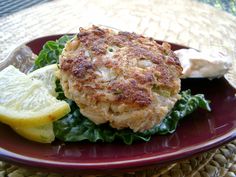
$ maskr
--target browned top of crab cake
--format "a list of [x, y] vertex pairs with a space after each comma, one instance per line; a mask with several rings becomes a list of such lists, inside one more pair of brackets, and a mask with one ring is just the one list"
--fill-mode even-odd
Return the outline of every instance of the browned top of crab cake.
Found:
[[81, 28], [80, 31], [74, 39], [68, 42], [60, 58], [61, 82], [66, 96], [75, 101], [80, 108], [82, 114], [98, 124], [108, 122], [115, 128], [119, 129], [128, 127], [136, 131], [143, 131], [152, 127], [161, 121], [172, 108], [177, 100], [180, 89], [180, 77], [182, 70], [178, 59], [171, 50], [169, 43], [157, 44], [155, 40], [134, 33], [122, 32], [115, 32], [109, 29], [104, 29], [94, 26], [88, 29]]

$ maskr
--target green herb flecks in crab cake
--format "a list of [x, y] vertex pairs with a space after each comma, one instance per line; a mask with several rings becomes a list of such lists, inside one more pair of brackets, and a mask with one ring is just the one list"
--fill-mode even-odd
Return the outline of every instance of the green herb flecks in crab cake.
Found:
[[79, 34], [69, 42], [66, 45], [62, 53], [59, 61], [60, 71], [60, 80], [66, 97], [75, 101], [80, 108], [80, 112], [85, 116], [97, 124], [109, 123], [111, 127], [118, 129], [130, 128], [135, 132], [142, 132], [151, 128], [155, 125], [160, 123], [170, 111], [179, 98], [180, 84], [180, 79], [182, 68], [178, 59], [170, 48], [170, 44], [164, 43], [161, 45], [157, 44], [155, 40], [133, 33], [123, 32], [118, 32], [93, 26], [92, 28], [86, 29], [81, 28]]
[[[67, 101], [71, 107], [71, 112], [63, 118], [54, 123], [54, 133], [57, 138], [67, 142], [73, 142], [85, 140], [92, 142], [102, 141], [105, 142], [112, 142], [118, 139], [122, 140], [125, 144], [131, 144], [137, 140], [149, 141], [152, 134], [165, 134], [174, 132], [180, 120], [198, 108], [202, 108], [210, 111], [209, 103], [202, 94], [192, 95], [190, 91], [182, 91], [179, 95], [180, 85], [180, 79], [181, 67], [178, 60], [171, 50], [169, 44], [158, 45], [151, 39], [131, 33], [122, 32], [116, 33], [110, 30], [105, 30], [95, 27], [86, 30], [82, 28], [80, 32], [77, 36], [64, 36], [56, 41], [47, 42], [35, 62], [35, 68], [39, 68], [52, 63], [58, 63], [59, 56], [64, 48], [60, 61], [61, 75], [61, 85], [58, 79], [56, 90], [59, 94], [58, 98]], [[138, 118], [137, 124], [132, 115]], [[65, 41], [69, 41], [64, 49]], [[50, 59], [50, 53], [54, 54]], [[139, 116], [142, 111], [143, 117]], [[155, 112], [150, 113], [148, 109]]]

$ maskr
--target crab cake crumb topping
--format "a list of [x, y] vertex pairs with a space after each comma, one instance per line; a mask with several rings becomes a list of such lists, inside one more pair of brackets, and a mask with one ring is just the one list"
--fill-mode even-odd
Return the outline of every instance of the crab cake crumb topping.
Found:
[[62, 86], [66, 96], [75, 101], [80, 108], [82, 114], [97, 124], [108, 122], [113, 127], [118, 129], [127, 128], [131, 128], [135, 132], [139, 131], [141, 132], [151, 128], [163, 119], [173, 107], [179, 97], [180, 85], [180, 78], [182, 70], [179, 60], [172, 51], [168, 43], [164, 43], [160, 46], [155, 40], [134, 33], [122, 32], [118, 32], [108, 29], [102, 29], [96, 26], [92, 26], [91, 28], [87, 29], [80, 28], [80, 32], [71, 41], [67, 43], [60, 57], [60, 78]]

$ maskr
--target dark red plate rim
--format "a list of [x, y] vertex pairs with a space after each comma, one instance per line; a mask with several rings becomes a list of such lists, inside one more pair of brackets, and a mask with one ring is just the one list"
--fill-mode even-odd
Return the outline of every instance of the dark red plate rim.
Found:
[[[108, 160], [104, 160], [100, 162], [98, 158], [97, 161], [86, 162], [68, 161], [61, 162], [54, 160], [49, 160], [28, 156], [24, 156], [4, 148], [0, 146], [0, 158], [3, 160], [15, 163], [29, 166], [40, 167], [49, 169], [54, 170], [60, 168], [66, 170], [78, 170], [82, 171], [95, 170], [105, 171], [122, 170], [135, 168], [142, 167], [149, 167], [153, 165], [160, 165], [173, 162], [182, 159], [204, 152], [217, 147], [226, 143], [236, 138], [236, 128], [235, 123], [232, 129], [224, 133], [217, 137], [212, 138], [206, 143], [201, 143], [186, 147], [179, 150], [168, 153], [155, 155], [156, 154], [145, 154], [134, 157], [116, 158]], [[49, 40], [54, 40], [58, 38], [63, 35], [54, 35], [50, 36], [46, 36], [38, 38], [26, 43], [26, 45], [32, 48], [34, 53], [39, 53], [40, 49], [45, 42]], [[175, 50], [188, 47], [171, 43], [173, 50]], [[231, 86], [226, 84], [231, 90], [233, 90]], [[221, 79], [223, 83], [226, 82], [225, 79]], [[162, 43], [162, 41], [157, 41], [158, 43]]]

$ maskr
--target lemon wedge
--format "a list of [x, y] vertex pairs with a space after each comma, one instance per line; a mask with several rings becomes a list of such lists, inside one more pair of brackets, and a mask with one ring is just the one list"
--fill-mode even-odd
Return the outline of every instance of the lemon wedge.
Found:
[[0, 121], [13, 127], [36, 127], [50, 123], [62, 117], [70, 112], [70, 108], [68, 104], [64, 101], [60, 101], [53, 97], [45, 87], [42, 81], [36, 79], [32, 79], [28, 76], [21, 72], [13, 66], [10, 65], [6, 68], [0, 72], [0, 88], [1, 92], [0, 97]]
[[[12, 126], [12, 129], [17, 133], [23, 137], [29, 140], [41, 143], [50, 143], [54, 141], [55, 137], [53, 129], [53, 123], [49, 123], [39, 126], [28, 127], [26, 126], [16, 127]], [[40, 80], [51, 95], [55, 97], [57, 96], [57, 92], [55, 91], [56, 87], [55, 83], [57, 78], [56, 76], [56, 72], [58, 72], [58, 68], [57, 64], [52, 64], [54, 65], [49, 65], [34, 71], [28, 74], [28, 76], [32, 79]]]
[[56, 77], [56, 73], [59, 70], [57, 64], [52, 64], [36, 70], [28, 74], [29, 77], [33, 79], [39, 80], [43, 82], [43, 84], [47, 89], [52, 96], [57, 97], [58, 95], [56, 91], [55, 92], [56, 87], [56, 83], [55, 82], [57, 78]]
[[54, 141], [55, 139], [55, 137], [53, 129], [53, 123], [47, 123], [47, 124], [39, 126], [29, 127], [12, 127], [13, 130], [20, 135], [25, 138], [29, 140], [41, 143], [50, 143]]

